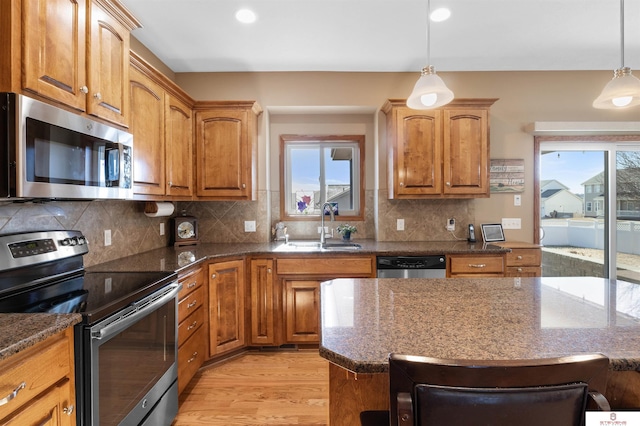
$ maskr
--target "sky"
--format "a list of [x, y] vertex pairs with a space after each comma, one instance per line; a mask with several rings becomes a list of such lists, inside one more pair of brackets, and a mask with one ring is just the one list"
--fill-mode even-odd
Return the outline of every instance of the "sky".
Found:
[[604, 170], [604, 153], [601, 151], [564, 151], [560, 152], [552, 152], [541, 156], [540, 171], [541, 180], [549, 180], [554, 179], [569, 187], [571, 192], [578, 194], [583, 194], [584, 190], [581, 184]]

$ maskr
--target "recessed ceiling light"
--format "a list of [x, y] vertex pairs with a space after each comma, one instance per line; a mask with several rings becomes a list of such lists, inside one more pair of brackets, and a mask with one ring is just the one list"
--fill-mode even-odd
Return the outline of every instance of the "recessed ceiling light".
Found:
[[257, 18], [256, 14], [252, 10], [246, 9], [241, 9], [237, 11], [235, 16], [237, 20], [243, 23], [247, 23], [247, 24], [255, 22]]
[[445, 8], [438, 8], [431, 13], [430, 18], [433, 22], [441, 22], [446, 20], [451, 16], [451, 12], [449, 9]]

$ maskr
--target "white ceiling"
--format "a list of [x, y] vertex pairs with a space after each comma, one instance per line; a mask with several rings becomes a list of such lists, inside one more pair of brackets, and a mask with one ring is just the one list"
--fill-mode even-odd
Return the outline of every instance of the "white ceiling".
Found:
[[[133, 35], [175, 72], [308, 71], [418, 72], [427, 63], [426, 20], [426, 0], [121, 0], [141, 22], [144, 28], [134, 30]], [[609, 70], [620, 67], [620, 0], [431, 0], [431, 9], [446, 5], [453, 13], [448, 21], [431, 24], [431, 63], [439, 72], [448, 71]], [[625, 62], [640, 78], [640, 0], [627, 0], [625, 6]], [[251, 7], [258, 15], [258, 21], [251, 25], [238, 23], [233, 16], [240, 6]]]

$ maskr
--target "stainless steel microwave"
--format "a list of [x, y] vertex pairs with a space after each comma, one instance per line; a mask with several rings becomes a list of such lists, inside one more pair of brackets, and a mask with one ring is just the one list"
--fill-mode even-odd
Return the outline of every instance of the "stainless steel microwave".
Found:
[[133, 135], [122, 130], [19, 94], [0, 93], [0, 195], [2, 199], [23, 199], [38, 198], [61, 199], [132, 199]]

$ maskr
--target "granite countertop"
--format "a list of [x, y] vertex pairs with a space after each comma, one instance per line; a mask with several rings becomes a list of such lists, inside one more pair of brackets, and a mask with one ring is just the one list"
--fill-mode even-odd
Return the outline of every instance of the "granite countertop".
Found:
[[338, 279], [322, 283], [321, 300], [322, 317], [320, 355], [332, 362], [355, 373], [380, 373], [388, 370], [387, 357], [392, 352], [436, 357], [483, 360], [506, 359], [531, 359], [563, 356], [589, 352], [601, 352], [609, 357], [612, 370], [640, 370], [640, 285], [620, 281], [589, 277], [542, 278], [413, 279]]
[[36, 314], [20, 313], [10, 314], [0, 313], [0, 361], [1, 361], [31, 346], [80, 322], [81, 318], [81, 314], [52, 314], [40, 313]]
[[[400, 256], [401, 255], [426, 255], [449, 254], [482, 253], [508, 253], [510, 249], [491, 244], [471, 243], [464, 241], [439, 241], [381, 242], [373, 240], [360, 240], [356, 239], [351, 241], [363, 247], [358, 250], [324, 252], [289, 250], [283, 250], [284, 241], [257, 243], [203, 243], [191, 246], [175, 247], [165, 247], [103, 263], [89, 267], [87, 271], [109, 271], [113, 272], [124, 271], [159, 271], [176, 272], [207, 260], [224, 257], [249, 255], [267, 255], [271, 254], [280, 256], [321, 254], [330, 256], [337, 253], [350, 255], [367, 254]], [[329, 242], [339, 242], [342, 240], [334, 239]]]

